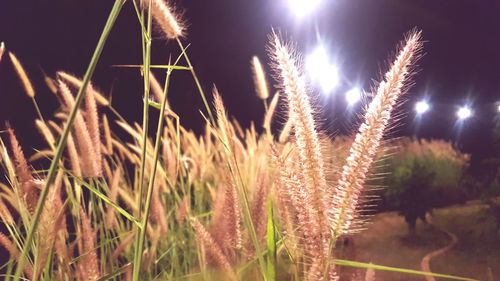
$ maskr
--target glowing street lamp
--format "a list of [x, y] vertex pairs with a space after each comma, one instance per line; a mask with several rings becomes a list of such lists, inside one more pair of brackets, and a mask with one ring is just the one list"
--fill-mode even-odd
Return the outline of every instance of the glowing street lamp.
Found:
[[467, 119], [468, 118], [472, 116], [472, 112], [470, 108], [466, 106], [462, 106], [457, 112], [457, 117], [461, 120]]
[[347, 102], [349, 106], [352, 106], [358, 102], [361, 98], [361, 90], [358, 88], [353, 88], [351, 89], [345, 93], [346, 102]]
[[309, 76], [312, 82], [320, 86], [322, 90], [325, 94], [329, 94], [339, 83], [339, 77], [338, 68], [333, 64], [332, 64], [324, 46], [320, 45], [310, 54], [306, 57], [305, 66]]
[[426, 112], [430, 109], [430, 105], [425, 101], [418, 101], [415, 106], [415, 110], [417, 113], [418, 114], [422, 114]]
[[307, 15], [314, 11], [319, 5], [321, 2], [321, 0], [288, 0], [290, 7], [296, 16], [298, 18], [302, 18]]

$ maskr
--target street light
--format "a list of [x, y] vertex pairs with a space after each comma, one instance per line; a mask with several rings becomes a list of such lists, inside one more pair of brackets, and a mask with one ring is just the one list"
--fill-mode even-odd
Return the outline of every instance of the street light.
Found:
[[315, 48], [313, 52], [307, 56], [305, 62], [306, 70], [312, 82], [316, 84], [320, 87], [324, 94], [329, 94], [339, 83], [339, 73], [338, 69], [335, 65], [330, 62], [330, 59], [324, 46], [320, 45]]
[[422, 114], [426, 112], [430, 109], [430, 105], [425, 101], [420, 101], [415, 104], [415, 109], [417, 113], [418, 114]]
[[346, 102], [347, 102], [349, 106], [352, 106], [358, 102], [361, 98], [361, 90], [358, 88], [356, 87], [351, 89], [345, 93]]
[[467, 119], [468, 118], [472, 116], [472, 112], [470, 108], [466, 106], [462, 106], [457, 112], [457, 117], [461, 120]]
[[321, 2], [321, 0], [288, 0], [290, 7], [294, 13], [296, 17], [300, 19], [314, 11], [318, 7]]

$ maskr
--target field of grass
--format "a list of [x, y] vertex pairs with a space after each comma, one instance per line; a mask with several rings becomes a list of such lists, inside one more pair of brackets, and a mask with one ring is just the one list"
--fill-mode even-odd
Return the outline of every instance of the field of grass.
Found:
[[[423, 42], [420, 31], [412, 30], [405, 36], [392, 63], [371, 94], [358, 130], [342, 167], [336, 171], [330, 165], [334, 152], [327, 149], [328, 140], [321, 131], [313, 94], [305, 81], [301, 59], [294, 47], [275, 32], [271, 32], [268, 50], [278, 92], [271, 97], [266, 74], [258, 59], [252, 60], [258, 99], [262, 101], [265, 112], [262, 123], [244, 128], [230, 116], [231, 108], [226, 108], [218, 89], [214, 86], [208, 94], [189, 59], [184, 22], [164, 0], [136, 1], [115, 0], [86, 72], [82, 77], [62, 71], [45, 75], [46, 85], [58, 99], [59, 107], [54, 113], [41, 111], [36, 100], [40, 98], [16, 55], [2, 44], [0, 48], [0, 63], [5, 52], [38, 116], [33, 123], [47, 145], [31, 152], [16, 135], [16, 128], [7, 124], [0, 139], [0, 163], [2, 174], [0, 185], [0, 218], [7, 231], [0, 234], [0, 246], [8, 252], [9, 261], [1, 268], [4, 280], [73, 280], [82, 281], [115, 280], [139, 281], [146, 280], [283, 280], [338, 281], [343, 268], [334, 265], [342, 256], [342, 239], [365, 226], [360, 214], [369, 202], [365, 188], [384, 142], [384, 137], [402, 95], [410, 85], [414, 65], [420, 56]], [[142, 122], [127, 120], [113, 107], [113, 99], [90, 80], [121, 9], [126, 6], [135, 10], [142, 37], [142, 65], [131, 65], [144, 83], [144, 89], [118, 96], [129, 99], [134, 111], [142, 109]], [[446, 243], [446, 237], [431, 228], [420, 236], [404, 237], [404, 227], [394, 215], [386, 217], [376, 217], [371, 230], [363, 232], [356, 243], [357, 252], [344, 251], [346, 258], [416, 269], [420, 256]], [[181, 125], [190, 115], [178, 115], [167, 101], [172, 95], [169, 85], [179, 71], [190, 72], [204, 105], [202, 109], [193, 109], [193, 114], [201, 113], [206, 120], [204, 133], [197, 134]], [[153, 21], [165, 39], [177, 43], [168, 65], [156, 65], [151, 60]], [[272, 128], [273, 115], [288, 116], [280, 128]], [[346, 261], [352, 266], [373, 268], [373, 265]], [[154, 73], [160, 72], [165, 79], [156, 80]], [[355, 280], [372, 280], [359, 275]]]
[[[390, 266], [420, 270], [421, 259], [428, 253], [443, 247], [449, 243], [450, 239], [441, 229], [454, 233], [458, 238], [458, 244], [449, 251], [432, 259], [430, 265], [432, 271], [447, 274], [472, 278], [480, 280], [497, 280], [500, 276], [500, 237], [494, 229], [494, 218], [489, 214], [487, 205], [476, 203], [467, 205], [460, 205], [434, 210], [428, 225], [418, 221], [417, 232], [409, 235], [408, 229], [403, 217], [399, 216], [394, 212], [381, 213], [376, 215], [366, 230], [352, 237], [351, 244], [345, 247], [344, 252], [346, 258]], [[377, 280], [425, 280], [424, 277], [413, 276], [397, 273], [376, 271]]]

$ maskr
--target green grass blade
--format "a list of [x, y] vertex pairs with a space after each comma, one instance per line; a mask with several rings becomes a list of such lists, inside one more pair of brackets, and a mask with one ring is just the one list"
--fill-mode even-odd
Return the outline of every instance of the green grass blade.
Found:
[[267, 251], [268, 255], [267, 262], [267, 280], [272, 281], [276, 280], [276, 235], [275, 230], [276, 230], [274, 222], [273, 213], [273, 205], [270, 199], [268, 203], [268, 207], [267, 236]]
[[141, 228], [141, 225], [138, 219], [137, 219], [131, 214], [119, 206], [115, 203], [111, 201], [108, 197], [93, 186], [91, 184], [81, 181], [80, 184], [81, 184], [88, 189], [99, 198], [107, 204], [114, 208], [117, 211], [124, 217], [129, 220], [133, 222], [137, 227]]
[[81, 103], [85, 95], [87, 86], [92, 76], [110, 32], [120, 12], [125, 0], [116, 0], [109, 15], [106, 23], [86, 72], [83, 79], [82, 85], [78, 92], [75, 103], [70, 113], [66, 124], [57, 146], [54, 157], [51, 163], [44, 186], [41, 192], [28, 234], [21, 251], [13, 280], [16, 281], [20, 280], [20, 279], [26, 259], [30, 250], [34, 235], [38, 226], [48, 193], [50, 187], [54, 182], [58, 166], [60, 160], [77, 113]]
[[397, 273], [410, 274], [424, 276], [429, 276], [442, 278], [446, 278], [452, 280], [474, 281], [478, 280], [469, 278], [450, 275], [435, 273], [431, 273], [422, 271], [392, 267], [361, 262], [346, 260], [339, 259], [335, 259], [334, 263], [340, 266], [344, 266], [360, 268], [370, 268], [375, 270], [395, 272]]

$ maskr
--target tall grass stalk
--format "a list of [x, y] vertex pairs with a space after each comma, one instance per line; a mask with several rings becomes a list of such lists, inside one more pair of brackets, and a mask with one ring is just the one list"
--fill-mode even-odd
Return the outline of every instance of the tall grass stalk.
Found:
[[55, 177], [57, 173], [59, 162], [61, 157], [80, 105], [86, 93], [86, 88], [92, 76], [110, 32], [120, 12], [125, 0], [116, 0], [109, 15], [106, 23], [86, 72], [83, 79], [83, 83], [78, 92], [75, 102], [75, 104], [70, 113], [64, 129], [59, 141], [53, 158], [42, 190], [29, 229], [21, 251], [13, 280], [18, 281], [22, 273], [26, 259], [31, 248], [34, 235], [38, 227], [40, 220], [41, 214], [44, 208], [50, 186], [54, 183]]
[[[147, 147], [149, 108], [149, 99], [150, 85], [149, 78], [150, 72], [151, 48], [151, 35], [152, 23], [151, 0], [148, 0], [149, 4], [147, 8], [147, 27], [145, 31], [141, 28], [143, 51], [143, 58], [144, 92], [143, 103], [142, 144], [141, 162], [139, 175], [138, 200], [137, 204], [138, 206], [138, 217], [141, 219], [143, 195], [144, 177], [147, 153]], [[143, 230], [140, 228], [136, 228], [134, 261], [133, 266], [133, 280], [138, 281], [139, 277], [142, 258], [143, 243], [140, 243], [140, 236]], [[144, 7], [141, 11], [142, 20], [144, 18]]]
[[[138, 260], [134, 260], [134, 272], [133, 276], [134, 280], [139, 280], [140, 266], [142, 258], [142, 250], [144, 246], [144, 242], [147, 228], [148, 224], [148, 219], [151, 207], [151, 203], [153, 192], [157, 169], [160, 152], [160, 147], [162, 139], [162, 131], [164, 127], [164, 120], [169, 116], [165, 116], [165, 112], [167, 107], [167, 103], [168, 89], [170, 83], [170, 79], [173, 69], [167, 69], [167, 74], [164, 92], [162, 97], [160, 110], [158, 119], [156, 136], [155, 141], [153, 156], [153, 162], [152, 173], [149, 180], [144, 209], [144, 212], [141, 217], [141, 226], [137, 244], [138, 248], [137, 252], [140, 256], [137, 256]], [[175, 63], [177, 64], [178, 59]]]

